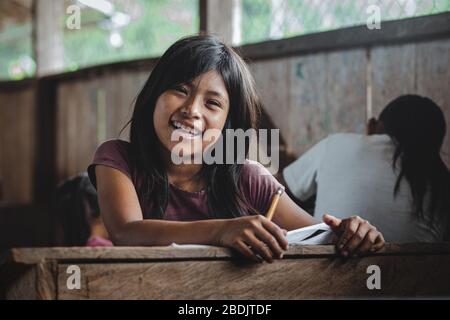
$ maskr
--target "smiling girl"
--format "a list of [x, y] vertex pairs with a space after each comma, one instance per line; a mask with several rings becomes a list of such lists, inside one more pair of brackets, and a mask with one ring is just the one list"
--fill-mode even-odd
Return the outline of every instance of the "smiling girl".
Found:
[[[111, 140], [100, 145], [88, 170], [92, 182], [97, 188], [100, 209], [104, 223], [114, 244], [134, 246], [142, 245], [155, 246], [175, 243], [205, 244], [231, 247], [250, 259], [271, 261], [275, 258], [281, 258], [288, 245], [285, 236], [286, 231], [319, 223], [293, 202], [286, 194], [282, 195], [272, 222], [263, 216], [267, 209], [272, 196], [281, 185], [262, 165], [248, 160], [241, 164], [173, 163], [172, 150], [181, 143], [192, 153], [184, 156], [194, 156], [214, 143], [203, 137], [208, 129], [223, 132], [227, 129], [256, 129], [261, 106], [252, 77], [242, 59], [232, 49], [211, 36], [193, 36], [178, 41], [167, 50], [158, 62], [137, 98], [131, 121], [130, 142]], [[383, 236], [366, 221], [356, 217], [341, 220], [326, 214], [323, 219], [335, 232], [338, 238], [337, 246], [343, 255], [380, 250], [384, 244]], [[249, 154], [247, 144], [244, 155]], [[176, 133], [179, 139], [172, 139]]]

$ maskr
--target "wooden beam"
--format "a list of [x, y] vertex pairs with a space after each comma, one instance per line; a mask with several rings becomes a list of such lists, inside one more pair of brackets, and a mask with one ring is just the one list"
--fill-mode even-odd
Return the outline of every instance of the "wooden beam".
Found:
[[242, 45], [239, 49], [242, 54], [247, 58], [253, 60], [259, 60], [301, 55], [325, 51], [338, 50], [353, 48], [378, 46], [389, 44], [398, 44], [410, 42], [418, 42], [450, 37], [450, 13], [444, 13], [435, 15], [392, 21], [382, 22], [380, 30], [369, 30], [365, 25], [346, 28], [330, 31], [310, 34], [284, 39], [267, 41], [254, 44]]
[[[3, 252], [0, 256], [0, 267], [12, 263], [31, 265], [49, 260], [68, 261], [87, 261], [108, 262], [133, 261], [138, 262], [143, 261], [147, 261], [199, 259], [236, 259], [235, 252], [223, 247], [207, 246], [181, 246], [177, 247], [165, 246], [161, 247], [98, 247], [94, 248], [86, 247], [69, 247], [65, 248], [61, 247], [49, 248], [14, 248]], [[450, 243], [420, 243], [398, 244], [388, 243], [381, 251], [369, 254], [370, 256], [389, 255], [431, 255], [450, 254]], [[302, 256], [306, 257], [313, 256], [319, 257], [332, 256], [338, 256], [333, 245], [291, 245], [283, 257], [287, 259]]]
[[218, 37], [224, 42], [231, 45], [240, 42], [239, 30], [236, 28], [240, 28], [240, 23], [237, 23], [239, 18], [241, 4], [240, 0], [229, 0], [225, 1], [221, 0], [207, 0], [206, 9], [206, 20], [207, 22], [205, 30], [210, 34], [216, 35]]
[[[271, 263], [253, 263], [238, 256], [226, 248], [207, 246], [156, 247], [32, 248], [13, 249], [0, 256], [0, 282], [5, 290], [2, 297], [15, 299], [246, 299], [353, 298], [436, 297], [448, 297], [450, 293], [450, 279], [447, 271], [450, 265], [450, 243], [388, 244], [384, 250], [353, 258], [344, 258], [336, 254], [334, 246], [291, 246], [282, 259]], [[368, 286], [368, 268], [375, 265], [379, 269], [380, 287], [373, 291]], [[67, 286], [71, 274], [67, 270], [74, 265], [78, 266], [80, 286], [76, 291]]]
[[[450, 13], [442, 13], [437, 15], [386, 22], [382, 23], [382, 29], [372, 34], [365, 26], [360, 26], [278, 40], [269, 41], [253, 44], [243, 45], [235, 48], [247, 59], [251, 61], [279, 58], [289, 56], [303, 55], [325, 51], [334, 51], [351, 48], [381, 46], [387, 44], [396, 44], [420, 42], [436, 39], [450, 38]], [[151, 70], [158, 60], [157, 56], [143, 59], [124, 61], [88, 67], [72, 72], [66, 72], [45, 76], [45, 78], [57, 81], [97, 76], [106, 72], [126, 70]], [[0, 87], [15, 86], [16, 81], [0, 81]], [[205, 4], [208, 0], [201, 0]]]
[[[127, 263], [77, 264], [83, 279], [79, 290], [70, 290], [67, 286], [69, 264], [58, 264], [58, 299], [177, 299], [187, 300], [192, 299], [218, 299], [222, 300], [239, 299], [351, 299], [410, 298], [417, 297], [448, 298], [450, 293], [450, 276], [446, 270], [450, 265], [450, 255], [434, 256], [429, 255], [421, 256], [410, 255], [404, 256], [371, 256], [345, 261], [341, 258], [333, 257], [300, 257], [280, 260], [270, 264], [245, 264], [245, 262], [216, 260], [209, 261], [199, 260], [172, 261], [151, 263]], [[379, 267], [381, 278], [381, 286], [379, 290], [369, 290], [367, 286], [368, 268], [374, 265]]]

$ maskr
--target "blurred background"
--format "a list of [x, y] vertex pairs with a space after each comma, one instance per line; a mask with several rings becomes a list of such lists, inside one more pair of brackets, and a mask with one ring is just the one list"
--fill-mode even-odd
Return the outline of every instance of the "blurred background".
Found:
[[[264, 103], [263, 127], [280, 129], [282, 146], [281, 169], [319, 140], [334, 132], [364, 132], [367, 119], [378, 114], [390, 100], [402, 94], [414, 93], [428, 96], [444, 109], [448, 124], [450, 119], [450, 0], [127, 0], [0, 0], [0, 248], [19, 246], [45, 246], [54, 244], [53, 216], [52, 208], [56, 186], [62, 181], [86, 169], [98, 144], [112, 138], [128, 139], [128, 129], [119, 135], [120, 130], [130, 118], [135, 98], [159, 57], [171, 44], [181, 37], [204, 32], [215, 34], [238, 50], [249, 63]], [[442, 154], [450, 165], [450, 136], [448, 133]]]

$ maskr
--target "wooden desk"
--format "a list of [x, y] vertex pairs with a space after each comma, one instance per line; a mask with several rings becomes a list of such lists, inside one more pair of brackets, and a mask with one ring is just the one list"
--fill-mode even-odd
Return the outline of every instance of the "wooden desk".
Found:
[[[0, 261], [0, 282], [3, 286], [3, 297], [10, 299], [290, 299], [313, 298], [382, 298], [405, 297], [450, 297], [450, 243], [435, 244], [406, 244], [402, 245], [388, 244], [383, 251], [366, 257], [345, 259], [336, 255], [333, 246], [292, 246], [282, 259], [270, 264], [257, 264], [244, 262], [226, 249], [217, 247], [205, 248], [135, 247], [96, 248], [33, 248], [11, 249], [2, 255]], [[368, 277], [367, 268], [371, 265], [379, 265], [381, 273], [381, 290], [369, 290], [366, 285]], [[69, 290], [67, 286], [68, 267], [72, 265], [77, 265], [81, 271], [80, 283], [82, 288]]]

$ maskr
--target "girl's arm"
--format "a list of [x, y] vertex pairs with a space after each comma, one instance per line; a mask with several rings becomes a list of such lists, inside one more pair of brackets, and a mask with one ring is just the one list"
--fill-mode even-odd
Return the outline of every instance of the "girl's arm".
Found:
[[[363, 254], [369, 251], [377, 251], [384, 247], [385, 242], [381, 233], [367, 221], [358, 216], [354, 216], [342, 220], [327, 214], [323, 215], [323, 221], [329, 225], [334, 232], [336, 237], [336, 245], [338, 249], [344, 256], [348, 256], [354, 253], [359, 254]], [[281, 227], [286, 229], [291, 230], [319, 223], [319, 222], [302, 209], [284, 192], [279, 201], [277, 208], [273, 217], [273, 221]]]
[[169, 245], [174, 242], [181, 244], [199, 244], [220, 245], [234, 248], [249, 258], [256, 260], [260, 260], [255, 253], [257, 253], [271, 263], [274, 257], [280, 257], [287, 248], [287, 242], [281, 229], [274, 223], [260, 216], [250, 216], [231, 219], [216, 219], [188, 222], [182, 222], [158, 220], [144, 220], [142, 212], [134, 186], [128, 177], [117, 169], [101, 165], [96, 165], [95, 170], [99, 205], [103, 220], [111, 239], [115, 245], [123, 245], [136, 246], [140, 245], [155, 246]]
[[[258, 254], [268, 262], [272, 262], [274, 258], [280, 258], [287, 247], [287, 243], [284, 232], [280, 227], [290, 230], [318, 223], [317, 221], [301, 209], [286, 195], [281, 198], [275, 214], [273, 222], [260, 215], [243, 217], [231, 219], [214, 219], [201, 221], [183, 222], [156, 220], [144, 220], [135, 189], [128, 177], [118, 170], [106, 166], [98, 165], [95, 167], [99, 205], [103, 220], [114, 244], [134, 246], [142, 245], [155, 246], [169, 245], [173, 242], [183, 244], [187, 243], [198, 244], [220, 245], [233, 248], [250, 259], [259, 260]], [[380, 233], [366, 221], [358, 217], [354, 217], [342, 220], [329, 216], [326, 221], [340, 237], [338, 244], [343, 254], [353, 252], [356, 248], [358, 253], [363, 253], [369, 250], [378, 250], [384, 245], [384, 241]]]
[[174, 242], [179, 243], [187, 243], [208, 244], [212, 242], [215, 234], [218, 227], [202, 221], [193, 223], [189, 222], [175, 222], [160, 220], [143, 220], [143, 215], [135, 189], [128, 177], [118, 170], [102, 165], [97, 165], [95, 169], [96, 175], [99, 206], [102, 218], [114, 244], [119, 245], [129, 245], [133, 246], [140, 245], [169, 245]]
[[319, 223], [318, 221], [305, 211], [301, 208], [290, 198], [285, 191], [281, 196], [276, 209], [275, 213], [273, 217], [273, 221], [281, 227], [289, 231], [300, 228]]

